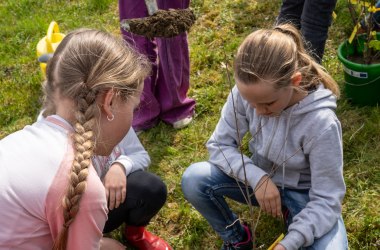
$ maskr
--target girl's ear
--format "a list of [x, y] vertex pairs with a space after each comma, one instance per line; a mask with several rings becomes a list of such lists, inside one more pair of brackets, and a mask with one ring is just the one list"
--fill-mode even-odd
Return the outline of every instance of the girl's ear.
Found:
[[113, 117], [112, 107], [114, 99], [115, 93], [112, 89], [111, 89], [106, 92], [106, 93], [101, 96], [101, 104], [102, 110], [108, 118], [109, 117]]
[[292, 84], [294, 87], [298, 87], [300, 84], [302, 80], [302, 76], [301, 72], [298, 72], [294, 73], [291, 79]]

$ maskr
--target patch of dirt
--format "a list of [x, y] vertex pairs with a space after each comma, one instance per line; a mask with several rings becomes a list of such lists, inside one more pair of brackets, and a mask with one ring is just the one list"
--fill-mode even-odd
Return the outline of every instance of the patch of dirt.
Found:
[[374, 57], [370, 59], [373, 59], [369, 62], [366, 62], [363, 57], [363, 55], [359, 55], [355, 54], [353, 55], [351, 55], [347, 57], [348, 60], [355, 63], [360, 64], [379, 64], [380, 62], [380, 58]]
[[196, 19], [194, 14], [191, 9], [178, 9], [160, 10], [148, 17], [125, 20], [129, 25], [130, 27], [129, 31], [135, 34], [144, 36], [149, 38], [158, 37], [163, 37], [168, 38], [176, 36], [180, 34], [189, 30], [194, 23]]

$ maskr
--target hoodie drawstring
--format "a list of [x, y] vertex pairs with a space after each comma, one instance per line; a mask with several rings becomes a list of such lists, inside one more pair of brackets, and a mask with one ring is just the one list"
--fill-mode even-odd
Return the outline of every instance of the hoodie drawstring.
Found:
[[289, 132], [290, 122], [293, 111], [296, 106], [298, 106], [299, 105], [294, 105], [291, 109], [289, 114], [288, 117], [286, 125], [285, 135], [285, 139], [283, 151], [283, 155], [282, 170], [282, 190], [284, 190], [285, 173], [286, 165], [286, 152], [287, 140]]

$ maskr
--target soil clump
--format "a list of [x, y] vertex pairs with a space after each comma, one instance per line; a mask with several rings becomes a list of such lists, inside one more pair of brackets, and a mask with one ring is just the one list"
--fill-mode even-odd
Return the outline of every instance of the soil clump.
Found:
[[123, 20], [124, 22], [128, 23], [129, 27], [127, 31], [150, 38], [157, 37], [163, 37], [168, 38], [176, 36], [183, 32], [187, 32], [194, 23], [196, 19], [194, 14], [191, 9], [178, 9], [160, 10], [160, 8], [157, 12], [150, 16], [143, 18], [138, 18]]

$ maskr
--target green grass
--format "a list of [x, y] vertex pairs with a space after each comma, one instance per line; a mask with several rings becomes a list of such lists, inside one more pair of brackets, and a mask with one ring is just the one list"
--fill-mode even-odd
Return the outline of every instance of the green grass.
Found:
[[[269, 27], [274, 23], [281, 1], [228, 0], [224, 1], [202, 0], [193, 0], [192, 6], [197, 16], [197, 21], [189, 34], [191, 61], [191, 87], [189, 95], [197, 100], [196, 115], [193, 123], [188, 128], [178, 131], [163, 123], [139, 136], [152, 158], [151, 171], [155, 172], [166, 182], [169, 193], [166, 205], [153, 220], [149, 229], [167, 239], [175, 249], [218, 249], [221, 242], [203, 218], [184, 200], [180, 185], [181, 176], [187, 166], [194, 162], [207, 159], [208, 155], [204, 145], [211, 134], [218, 120], [221, 108], [229, 91], [229, 85], [222, 64], [227, 56], [229, 62], [243, 38], [255, 28]], [[33, 122], [40, 107], [41, 86], [42, 78], [36, 58], [36, 44], [45, 35], [49, 23], [53, 20], [58, 22], [61, 32], [66, 33], [78, 27], [100, 28], [119, 35], [117, 1], [105, 0], [78, 1], [4, 0], [0, 2], [0, 108], [0, 138], [5, 136]], [[378, 205], [380, 176], [380, 107], [357, 107], [350, 104], [344, 96], [339, 102], [337, 114], [342, 123], [343, 129], [345, 170], [344, 174], [347, 186], [347, 192], [343, 205], [343, 215], [346, 225], [351, 249], [377, 249], [380, 244], [380, 210]], [[344, 0], [340, 0], [335, 11], [338, 16], [331, 27], [323, 64], [343, 88], [343, 69], [337, 59], [336, 48], [350, 34], [351, 24]], [[282, 231], [283, 225], [274, 219], [263, 215], [257, 229], [257, 247], [265, 250]], [[248, 207], [232, 203], [234, 209], [244, 220], [249, 218]], [[120, 238], [120, 232], [115, 232], [114, 237]]]

